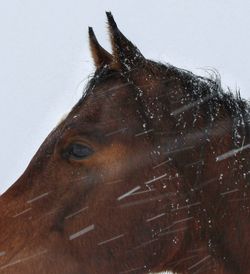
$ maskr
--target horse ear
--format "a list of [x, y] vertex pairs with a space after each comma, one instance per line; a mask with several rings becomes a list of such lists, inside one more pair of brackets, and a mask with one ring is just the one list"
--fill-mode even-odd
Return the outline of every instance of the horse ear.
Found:
[[105, 65], [109, 64], [113, 62], [113, 58], [111, 54], [104, 49], [99, 43], [96, 37], [92, 28], [93, 27], [89, 27], [89, 43], [91, 52], [95, 65], [97, 69], [104, 65]]
[[113, 53], [114, 58], [112, 66], [115, 68], [124, 68], [128, 69], [134, 67], [134, 66], [144, 62], [146, 60], [136, 46], [125, 37], [118, 28], [116, 23], [111, 13], [112, 12], [106, 12], [106, 13], [108, 20], [108, 24], [111, 41], [112, 45]]

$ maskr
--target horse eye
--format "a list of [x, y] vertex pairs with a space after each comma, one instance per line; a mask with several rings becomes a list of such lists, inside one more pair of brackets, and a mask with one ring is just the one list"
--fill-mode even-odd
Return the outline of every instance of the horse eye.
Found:
[[66, 152], [66, 156], [67, 154], [68, 158], [72, 158], [78, 160], [80, 160], [85, 158], [89, 156], [93, 153], [93, 150], [87, 146], [82, 144], [76, 143], [75, 144], [71, 144], [68, 148]]

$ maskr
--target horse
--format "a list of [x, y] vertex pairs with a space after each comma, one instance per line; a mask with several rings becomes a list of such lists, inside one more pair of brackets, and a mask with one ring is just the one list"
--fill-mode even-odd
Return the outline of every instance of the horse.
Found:
[[107, 12], [108, 29], [112, 47], [112, 54], [105, 50], [99, 43], [91, 26], [89, 32], [90, 48], [95, 66], [95, 73], [87, 85], [83, 96], [66, 117], [47, 137], [20, 178], [0, 197], [0, 272], [8, 274], [90, 274], [155, 273], [166, 271], [183, 274], [199, 273], [234, 274], [250, 274], [250, 200], [249, 191], [250, 187], [249, 166], [250, 116], [248, 102], [236, 94], [222, 89], [219, 77], [202, 77], [180, 68], [146, 59], [135, 45], [121, 33], [111, 13]]

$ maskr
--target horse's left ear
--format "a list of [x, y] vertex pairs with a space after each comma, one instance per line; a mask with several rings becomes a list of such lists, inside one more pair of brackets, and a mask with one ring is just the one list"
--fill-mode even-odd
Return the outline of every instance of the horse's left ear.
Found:
[[106, 12], [108, 20], [108, 24], [109, 30], [112, 46], [114, 59], [112, 65], [113, 68], [123, 68], [128, 70], [128, 69], [132, 68], [137, 65], [144, 62], [146, 60], [136, 46], [125, 37], [118, 28], [116, 23], [111, 13], [112, 12]]
[[108, 52], [101, 46], [96, 38], [96, 37], [92, 28], [90, 26], [89, 29], [89, 43], [93, 59], [94, 59], [94, 62], [97, 69], [105, 65], [107, 65], [113, 62], [113, 58], [111, 54]]

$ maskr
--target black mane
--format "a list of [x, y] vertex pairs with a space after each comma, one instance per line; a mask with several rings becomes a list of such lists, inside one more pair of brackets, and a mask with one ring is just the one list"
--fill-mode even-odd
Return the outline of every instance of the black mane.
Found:
[[[231, 119], [233, 123], [232, 131], [232, 135], [235, 146], [238, 147], [242, 146], [242, 142], [250, 142], [250, 106], [249, 101], [241, 98], [240, 91], [238, 90], [234, 92], [229, 88], [225, 91], [222, 87], [219, 73], [213, 70], [209, 77], [198, 76], [189, 71], [171, 66], [171, 69], [175, 70], [182, 78], [186, 91], [186, 98], [189, 103], [187, 104], [192, 104], [192, 108], [194, 111], [194, 116], [204, 109], [211, 125], [211, 126], [215, 123], [221, 109], [224, 108]], [[182, 115], [181, 112], [176, 114]]]

